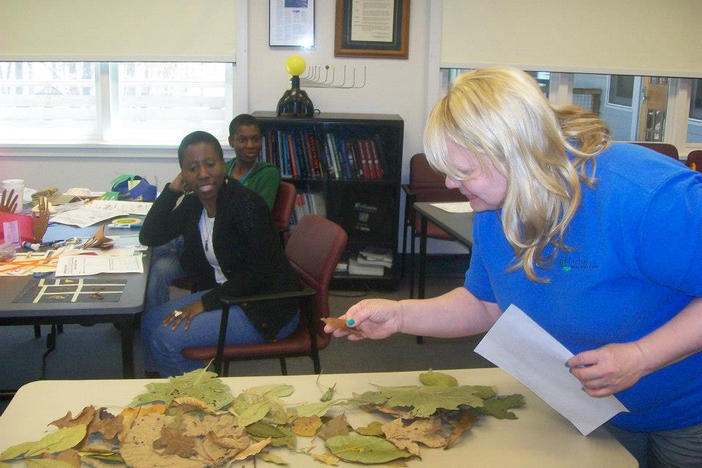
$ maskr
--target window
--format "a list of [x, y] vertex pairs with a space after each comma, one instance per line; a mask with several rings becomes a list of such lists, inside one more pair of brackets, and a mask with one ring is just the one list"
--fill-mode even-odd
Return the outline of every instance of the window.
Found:
[[687, 137], [686, 141], [690, 143], [702, 143], [702, 79], [695, 79], [691, 81], [689, 119], [688, 117], [687, 133]]
[[632, 106], [634, 83], [634, 76], [628, 75], [611, 75], [609, 84], [608, 103], [630, 107]]
[[96, 143], [119, 144], [177, 144], [184, 135], [194, 130], [206, 130], [224, 141], [230, 119], [233, 114], [233, 68], [231, 64], [219, 63], [130, 63], [46, 62], [0, 62], [0, 143]]

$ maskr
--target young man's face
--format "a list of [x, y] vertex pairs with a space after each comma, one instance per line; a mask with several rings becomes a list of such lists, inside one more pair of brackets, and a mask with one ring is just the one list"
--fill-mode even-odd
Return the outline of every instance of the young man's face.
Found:
[[242, 162], [252, 164], [259, 156], [262, 146], [262, 136], [260, 130], [254, 125], [240, 125], [237, 129], [234, 135], [229, 137], [229, 145], [235, 150], [236, 158]]

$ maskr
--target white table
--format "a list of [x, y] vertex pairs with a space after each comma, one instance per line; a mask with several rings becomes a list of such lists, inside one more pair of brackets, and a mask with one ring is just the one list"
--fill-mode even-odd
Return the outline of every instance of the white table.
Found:
[[[577, 429], [516, 380], [498, 368], [441, 371], [453, 375], [461, 385], [495, 385], [500, 395], [519, 393], [524, 395], [526, 403], [524, 408], [514, 410], [519, 420], [500, 420], [487, 416], [481, 417], [478, 423], [461, 437], [454, 447], [449, 450], [422, 448], [422, 460], [413, 459], [408, 462], [409, 467], [469, 466], [474, 467], [559, 467], [617, 467], [637, 467], [635, 459], [601, 427], [585, 438]], [[40, 381], [29, 383], [21, 388], [0, 418], [0, 451], [21, 442], [37, 440], [53, 427], [47, 428], [46, 424], [65, 415], [70, 409], [74, 416], [85, 406], [91, 404], [97, 407], [104, 406], [115, 412], [129, 404], [133, 397], [145, 391], [145, 384], [151, 380], [87, 380], [83, 381]], [[283, 383], [292, 385], [295, 389], [293, 395], [282, 400], [287, 404], [317, 401], [326, 387], [336, 383], [336, 398], [375, 389], [371, 384], [390, 386], [399, 385], [421, 385], [418, 379], [419, 372], [398, 372], [394, 373], [342, 374], [321, 375], [322, 391], [316, 383], [317, 375], [248, 377], [229, 377], [222, 380], [231, 387], [235, 395], [244, 389], [264, 384]], [[275, 449], [274, 453], [278, 454], [295, 467], [308, 466], [317, 468], [321, 465], [308, 456], [294, 453], [286, 449]], [[383, 418], [378, 414], [368, 414], [360, 410], [345, 408], [347, 418], [353, 427]], [[298, 447], [310, 445], [311, 439], [298, 437]], [[324, 447], [322, 441], [316, 439], [313, 443], [316, 447], [315, 453], [320, 453]], [[261, 461], [257, 459], [256, 466], [275, 466]], [[353, 466], [341, 461], [340, 466]]]

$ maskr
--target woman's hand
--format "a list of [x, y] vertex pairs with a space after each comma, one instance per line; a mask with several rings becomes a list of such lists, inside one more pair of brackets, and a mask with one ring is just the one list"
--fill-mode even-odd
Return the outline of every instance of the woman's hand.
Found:
[[335, 328], [326, 324], [324, 328], [325, 332], [330, 333], [337, 337], [348, 336], [349, 340], [356, 341], [364, 338], [381, 339], [388, 337], [400, 331], [402, 323], [402, 307], [399, 301], [395, 301], [383, 299], [368, 299], [360, 302], [351, 307], [341, 318], [345, 321], [347, 325], [360, 331], [363, 335], [350, 334], [341, 328]]
[[609, 344], [597, 349], [580, 353], [571, 358], [567, 363], [573, 375], [581, 381], [584, 391], [589, 395], [595, 397], [605, 397], [624, 390], [634, 385], [642, 377], [648, 373], [644, 354], [636, 342]]
[[191, 322], [195, 317], [204, 311], [204, 307], [202, 302], [199, 300], [195, 302], [179, 309], [175, 310], [164, 319], [163, 323], [164, 327], [172, 326], [172, 330], [177, 330], [181, 322], [185, 322], [184, 326], [184, 330], [188, 330]]
[[170, 184], [169, 187], [170, 190], [183, 193], [188, 191], [188, 188], [182, 175], [180, 172], [173, 180]]

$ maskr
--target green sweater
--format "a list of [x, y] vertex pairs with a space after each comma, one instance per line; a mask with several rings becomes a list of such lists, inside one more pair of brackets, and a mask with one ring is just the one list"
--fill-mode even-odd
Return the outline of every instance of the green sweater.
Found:
[[[267, 162], [258, 161], [251, 169], [241, 182], [246, 187], [258, 193], [265, 201], [271, 210], [274, 204], [280, 182], [281, 177], [279, 169], [275, 166]], [[226, 162], [226, 175], [232, 178], [231, 172], [237, 158], [234, 158]]]

